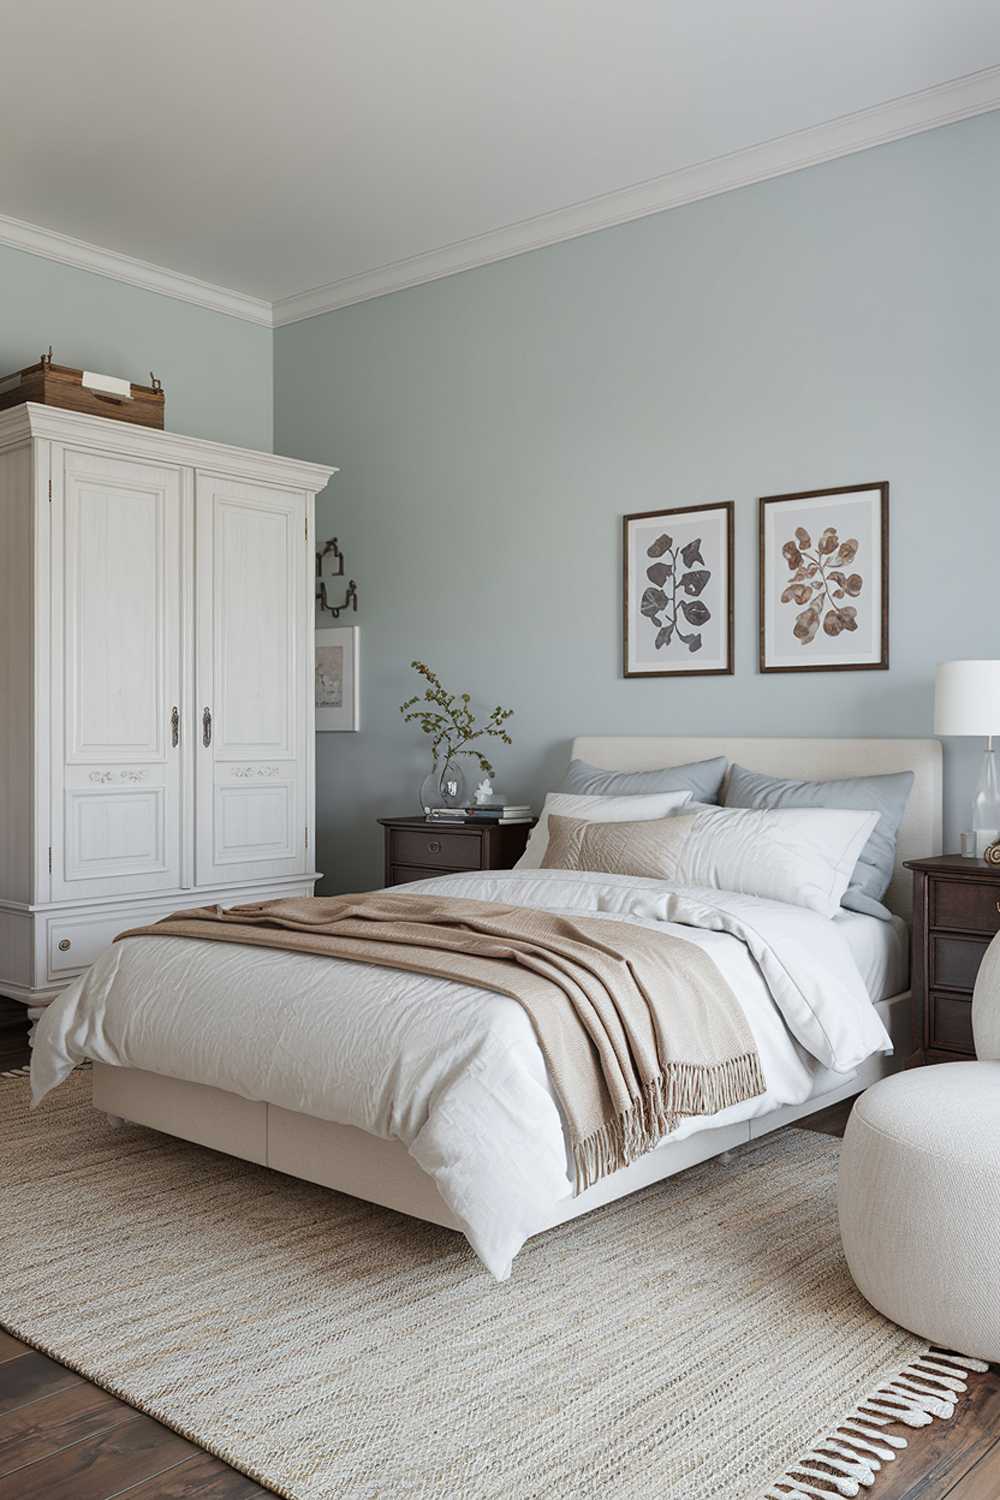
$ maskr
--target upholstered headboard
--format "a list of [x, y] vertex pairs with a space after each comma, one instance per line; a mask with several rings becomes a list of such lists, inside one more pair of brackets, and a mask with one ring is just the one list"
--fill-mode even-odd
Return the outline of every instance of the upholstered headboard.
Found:
[[938, 740], [898, 739], [842, 739], [624, 736], [578, 737], [572, 744], [572, 755], [606, 770], [645, 770], [681, 764], [721, 755], [754, 771], [781, 777], [821, 780], [913, 770], [916, 778], [898, 836], [895, 873], [885, 900], [891, 910], [909, 919], [912, 905], [911, 879], [901, 862], [942, 852], [942, 750]]

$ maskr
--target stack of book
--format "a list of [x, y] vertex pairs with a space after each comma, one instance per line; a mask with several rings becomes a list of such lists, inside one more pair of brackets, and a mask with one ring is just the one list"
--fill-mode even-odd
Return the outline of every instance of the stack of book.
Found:
[[427, 821], [442, 822], [509, 824], [520, 824], [532, 822], [534, 817], [531, 806], [523, 804], [488, 804], [467, 807], [427, 809], [425, 814]]

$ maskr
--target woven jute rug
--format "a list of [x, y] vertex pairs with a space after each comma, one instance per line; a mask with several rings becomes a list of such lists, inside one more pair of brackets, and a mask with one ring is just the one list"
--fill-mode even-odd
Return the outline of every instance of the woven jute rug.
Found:
[[78, 1073], [30, 1116], [26, 1079], [0, 1081], [0, 1324], [291, 1500], [614, 1497], [618, 1500], [746, 1500], [769, 1495], [854, 1494], [901, 1439], [900, 1414], [914, 1426], [948, 1414], [963, 1373], [959, 1366], [918, 1364], [928, 1347], [874, 1313], [855, 1291], [841, 1259], [835, 1214], [836, 1141], [807, 1131], [784, 1132], [552, 1231], [525, 1247], [507, 1284], [495, 1284], [458, 1235], [135, 1126], [116, 1131], [90, 1106], [90, 1076]]

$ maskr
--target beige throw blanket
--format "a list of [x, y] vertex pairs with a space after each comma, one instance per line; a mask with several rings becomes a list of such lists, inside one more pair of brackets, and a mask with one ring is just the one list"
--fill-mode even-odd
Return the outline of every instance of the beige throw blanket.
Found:
[[508, 996], [521, 1004], [532, 1022], [568, 1130], [575, 1163], [577, 1193], [656, 1146], [683, 1116], [711, 1115], [728, 1106], [764, 1093], [766, 1085], [750, 1030], [738, 1002], [711, 960], [694, 943], [621, 921], [553, 915], [544, 911], [431, 895], [374, 893], [330, 898], [290, 898], [229, 908], [209, 907], [179, 912], [152, 926], [123, 933], [118, 937], [169, 936], [281, 948], [441, 977]]

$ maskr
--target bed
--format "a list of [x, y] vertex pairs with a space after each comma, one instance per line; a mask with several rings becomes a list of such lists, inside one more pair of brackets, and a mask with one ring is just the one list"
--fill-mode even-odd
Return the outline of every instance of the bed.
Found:
[[[895, 873], [886, 898], [893, 922], [843, 912], [831, 919], [804, 912], [748, 908], [720, 893], [708, 918], [688, 892], [670, 896], [673, 928], [708, 951], [741, 1001], [757, 1042], [768, 1083], [766, 1094], [682, 1125], [655, 1149], [573, 1196], [559, 1114], [528, 1020], [512, 1000], [451, 984], [443, 1000], [442, 981], [311, 956], [160, 938], [121, 942], [48, 1009], [38, 1026], [33, 1063], [33, 1090], [38, 1100], [84, 1057], [93, 1061], [93, 1104], [112, 1117], [157, 1129], [465, 1233], [488, 1270], [503, 1280], [524, 1240], [861, 1091], [916, 1051], [906, 969], [910, 883], [902, 861], [941, 849], [941, 750], [937, 741], [612, 737], [577, 739], [572, 755], [608, 770], [644, 771], [724, 755], [752, 770], [808, 780], [912, 770], [916, 779], [897, 839]], [[406, 889], [561, 910], [629, 912], [654, 883], [614, 877], [519, 870], [437, 878]], [[800, 1042], [781, 1003], [780, 972], [799, 962], [799, 986], [820, 985], [841, 1037], [827, 1064]]]

